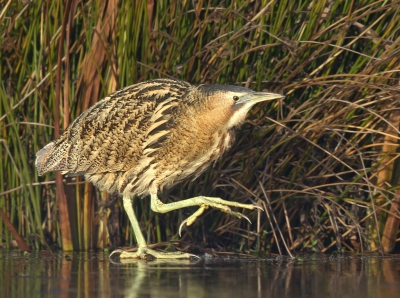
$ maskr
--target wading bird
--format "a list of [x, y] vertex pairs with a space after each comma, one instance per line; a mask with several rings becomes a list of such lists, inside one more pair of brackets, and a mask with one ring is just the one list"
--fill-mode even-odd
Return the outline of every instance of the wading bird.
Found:
[[198, 177], [208, 166], [219, 158], [231, 145], [234, 139], [234, 128], [241, 124], [250, 108], [256, 103], [283, 98], [280, 94], [264, 92], [255, 92], [245, 87], [222, 85], [203, 85], [195, 86], [176, 79], [155, 79], [130, 86], [110, 94], [84, 112], [55, 140], [47, 145], [37, 153], [36, 165], [39, 175], [52, 171], [58, 171], [71, 176], [82, 175], [100, 189], [123, 195], [123, 206], [130, 220], [138, 245], [137, 252], [122, 252], [119, 258], [139, 258], [146, 259], [149, 254], [158, 259], [189, 258], [194, 255], [179, 252], [163, 253], [148, 248], [132, 206], [133, 197], [151, 196], [151, 209], [155, 212], [163, 213], [182, 208], [196, 205], [200, 208], [182, 223], [189, 226], [209, 207], [215, 208], [240, 218], [248, 218], [238, 212], [232, 211], [231, 207], [243, 208], [251, 210], [259, 207], [249, 204], [227, 201], [220, 198], [200, 196], [166, 204], [159, 200], [158, 193], [190, 177]]

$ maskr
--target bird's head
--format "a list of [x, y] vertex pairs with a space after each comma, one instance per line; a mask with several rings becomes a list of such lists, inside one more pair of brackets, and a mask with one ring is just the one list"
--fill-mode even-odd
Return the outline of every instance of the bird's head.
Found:
[[226, 128], [229, 129], [240, 124], [244, 120], [247, 113], [254, 104], [261, 102], [284, 98], [285, 96], [276, 93], [264, 92], [256, 92], [250, 89], [244, 87], [228, 85], [198, 85], [198, 90], [202, 94], [205, 101], [205, 105], [210, 112], [215, 114], [218, 117], [225, 118]]

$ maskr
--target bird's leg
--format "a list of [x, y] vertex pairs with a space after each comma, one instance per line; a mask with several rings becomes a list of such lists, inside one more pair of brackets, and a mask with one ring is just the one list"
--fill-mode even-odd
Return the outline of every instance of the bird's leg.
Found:
[[178, 252], [164, 253], [153, 250], [148, 248], [145, 240], [141, 231], [140, 226], [135, 215], [132, 204], [132, 197], [124, 195], [123, 202], [124, 208], [128, 216], [131, 223], [138, 246], [138, 250], [135, 252], [129, 252], [123, 251], [120, 256], [120, 258], [133, 258], [148, 259], [148, 254], [158, 259], [187, 259], [191, 257], [198, 257], [191, 254]]
[[248, 218], [239, 212], [231, 211], [231, 207], [243, 208], [252, 210], [256, 209], [263, 209], [259, 207], [251, 204], [245, 204], [224, 200], [220, 198], [214, 197], [210, 197], [200, 196], [166, 204], [162, 203], [158, 198], [157, 194], [151, 194], [151, 207], [153, 211], [161, 213], [165, 213], [174, 210], [197, 205], [201, 207], [183, 222], [183, 224], [187, 224], [189, 227], [204, 211], [204, 210], [210, 207], [214, 208], [219, 209], [224, 212], [231, 214], [239, 218], [244, 218], [251, 222]]

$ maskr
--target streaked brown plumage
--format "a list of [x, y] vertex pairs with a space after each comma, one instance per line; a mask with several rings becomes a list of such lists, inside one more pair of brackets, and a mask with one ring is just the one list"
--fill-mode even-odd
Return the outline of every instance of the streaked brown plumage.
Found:
[[[135, 229], [135, 220], [131, 204], [133, 196], [151, 195], [153, 211], [163, 212], [194, 205], [201, 206], [197, 213], [189, 219], [186, 224], [190, 224], [209, 206], [243, 217], [240, 213], [230, 211], [229, 205], [253, 210], [255, 206], [226, 201], [220, 199], [200, 197], [169, 204], [162, 204], [157, 197], [157, 193], [176, 184], [189, 177], [197, 177], [214, 161], [218, 159], [230, 146], [234, 138], [233, 128], [241, 123], [250, 107], [257, 102], [284, 97], [273, 93], [258, 93], [243, 87], [219, 85], [204, 85], [194, 86], [182, 81], [171, 79], [157, 79], [130, 86], [111, 94], [81, 114], [65, 131], [58, 139], [50, 143], [37, 153], [36, 166], [40, 175], [50, 171], [60, 171], [64, 174], [73, 175], [84, 175], [86, 180], [93, 182], [96, 186], [109, 192], [123, 195], [125, 208], [132, 222], [141, 252], [129, 257], [143, 257], [149, 253], [159, 258], [164, 258], [163, 254], [148, 250], [138, 234], [141, 230]], [[175, 254], [166, 256], [176, 258], [188, 257], [190, 254]]]

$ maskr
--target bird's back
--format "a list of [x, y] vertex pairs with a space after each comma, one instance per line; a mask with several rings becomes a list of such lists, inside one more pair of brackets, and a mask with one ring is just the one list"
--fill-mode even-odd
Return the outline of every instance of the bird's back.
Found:
[[[166, 79], [158, 79], [130, 86], [111, 94], [81, 114], [64, 132], [58, 139], [50, 143], [37, 153], [36, 166], [40, 175], [50, 171], [60, 171], [64, 174], [75, 175], [86, 175], [91, 180], [103, 179], [103, 184], [111, 184], [110, 179], [121, 179], [121, 174], [138, 167], [145, 157], [154, 154], [159, 148], [171, 129], [173, 113], [192, 86], [184, 81]], [[105, 189], [115, 192], [116, 188], [109, 185]]]

